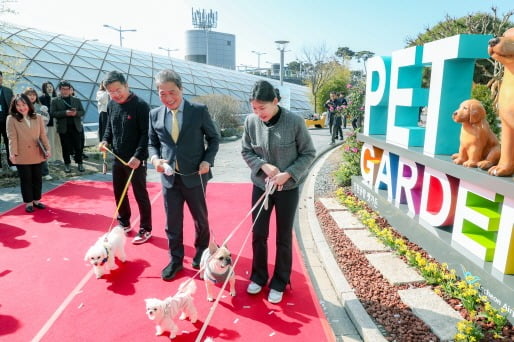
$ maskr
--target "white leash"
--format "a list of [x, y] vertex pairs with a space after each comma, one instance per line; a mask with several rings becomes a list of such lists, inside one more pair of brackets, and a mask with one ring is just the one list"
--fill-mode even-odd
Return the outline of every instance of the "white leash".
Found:
[[[251, 229], [247, 233], [235, 260], [232, 266], [232, 273], [235, 268], [238, 262], [244, 248], [249, 238], [254, 226], [263, 208], [268, 211], [269, 195], [273, 194], [277, 187], [278, 186], [268, 179], [266, 181], [266, 189], [265, 191], [239, 224], [236, 227], [228, 236], [223, 243], [222, 246], [225, 246], [228, 241], [232, 238], [235, 233], [250, 214], [256, 209], [258, 205], [262, 202], [258, 212], [252, 224]], [[230, 275], [226, 277], [226, 278], [220, 290], [216, 299], [211, 307], [202, 327], [195, 341], [196, 342], [200, 342], [209, 324], [227, 285], [230, 279]]]

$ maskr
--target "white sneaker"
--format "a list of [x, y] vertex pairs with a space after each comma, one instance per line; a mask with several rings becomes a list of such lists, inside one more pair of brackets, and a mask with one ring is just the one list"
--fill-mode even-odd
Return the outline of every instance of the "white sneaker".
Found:
[[151, 232], [147, 231], [143, 228], [141, 228], [138, 233], [134, 238], [132, 241], [133, 244], [142, 244], [149, 240], [151, 236]]
[[268, 301], [271, 303], [276, 304], [280, 303], [282, 300], [283, 294], [284, 293], [273, 289], [271, 289], [268, 297]]
[[49, 181], [53, 179], [53, 177], [52, 176], [48, 174], [49, 175], [43, 176], [43, 178], [44, 180]]
[[252, 281], [248, 286], [247, 291], [247, 293], [252, 294], [257, 294], [262, 291], [262, 286], [259, 285]]
[[120, 224], [118, 224], [117, 227], [121, 227], [124, 231], [126, 233], [130, 232], [132, 228], [129, 226], [124, 226]]

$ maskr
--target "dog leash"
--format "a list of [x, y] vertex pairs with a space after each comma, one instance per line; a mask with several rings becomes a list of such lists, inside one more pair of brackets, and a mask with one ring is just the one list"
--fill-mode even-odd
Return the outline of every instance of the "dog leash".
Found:
[[[131, 180], [135, 171], [135, 169], [131, 169], [131, 172], [125, 185], [122, 194], [115, 210], [109, 227], [107, 231], [108, 233], [112, 230], [113, 224], [117, 217], [119, 210], [128, 190], [128, 188], [131, 182]], [[104, 146], [105, 150], [110, 153], [117, 159], [125, 166], [128, 166], [128, 163], [126, 162], [112, 151], [106, 147]], [[102, 150], [104, 163], [103, 168], [103, 172], [105, 175], [107, 167], [106, 160], [106, 152]]]
[[[274, 187], [270, 184], [265, 191], [250, 210], [247, 213], [244, 217], [238, 224], [229, 234], [227, 238], [226, 238], [221, 246], [226, 246], [228, 242], [239, 229], [246, 220], [257, 207], [261, 204], [261, 207], [258, 212], [256, 218], [257, 219], [262, 209], [262, 203], [265, 197], [269, 195], [271, 191], [274, 191]], [[205, 266], [200, 264], [200, 269], [198, 269], [194, 275], [188, 280], [183, 283], [185, 288], [189, 283], [191, 281], [198, 276], [201, 272], [205, 270]], [[207, 259], [207, 263], [212, 259], [212, 255]], [[250, 233], [252, 231], [254, 224], [253, 222], [251, 228], [249, 231]], [[244, 245], [240, 250], [240, 254]], [[239, 256], [235, 259], [238, 260]]]
[[[164, 167], [165, 169], [165, 174], [169, 176], [176, 174], [181, 176], [184, 177], [198, 175], [201, 183], [202, 191], [204, 197], [204, 201], [207, 202], [206, 196], [206, 192], [204, 182], [202, 176], [199, 171], [195, 171], [187, 174], [182, 173], [179, 171], [173, 169], [170, 165], [166, 163]], [[214, 243], [217, 245], [215, 234], [214, 232], [209, 225], [209, 231]]]
[[[271, 180], [267, 179], [265, 191], [251, 209], [245, 216], [245, 217], [228, 236], [223, 243], [222, 246], [226, 246], [226, 243], [233, 237], [234, 233], [238, 230], [242, 223], [256, 208], [260, 204], [261, 204], [256, 216], [252, 223], [251, 228], [247, 233], [235, 260], [232, 266], [231, 273], [235, 269], [243, 250], [247, 243], [256, 221], [262, 211], [263, 207], [266, 211], [269, 202], [268, 198], [271, 193], [272, 195], [278, 186]], [[230, 280], [230, 276], [227, 276], [223, 283], [214, 303], [211, 307], [207, 316], [194, 342], [200, 342], [213, 316], [214, 312], [217, 307], [227, 285]], [[200, 273], [204, 266], [197, 272]], [[211, 255], [209, 259], [213, 257]]]

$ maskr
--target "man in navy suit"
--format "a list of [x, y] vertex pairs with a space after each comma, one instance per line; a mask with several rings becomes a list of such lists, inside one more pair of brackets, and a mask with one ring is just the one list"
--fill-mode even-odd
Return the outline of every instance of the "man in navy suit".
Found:
[[184, 201], [188, 205], [194, 221], [195, 231], [195, 253], [192, 263], [192, 268], [199, 269], [202, 252], [208, 247], [210, 236], [207, 207], [205, 197], [207, 181], [212, 178], [211, 168], [214, 163], [214, 159], [219, 147], [220, 136], [205, 105], [193, 104], [183, 98], [183, 90], [180, 76], [172, 70], [163, 70], [156, 75], [155, 80], [160, 100], [163, 105], [150, 111], [149, 130], [149, 155], [156, 171], [161, 173], [166, 220], [166, 232], [168, 240], [171, 262], [162, 270], [162, 279], [171, 280], [183, 267], [184, 252], [183, 235], [183, 219]]

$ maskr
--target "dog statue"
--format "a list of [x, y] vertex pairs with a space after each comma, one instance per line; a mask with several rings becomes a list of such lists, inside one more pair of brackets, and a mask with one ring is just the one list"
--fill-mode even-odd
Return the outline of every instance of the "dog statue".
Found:
[[115, 268], [115, 256], [122, 262], [126, 261], [125, 245], [126, 241], [126, 234], [121, 226], [115, 226], [110, 232], [105, 234], [98, 239], [95, 244], [88, 249], [85, 256], [85, 261], [88, 261], [92, 266], [97, 279], [102, 277], [105, 274], [109, 274], [111, 270]]
[[494, 166], [489, 169], [488, 173], [495, 176], [510, 176], [514, 174], [514, 28], [511, 28], [504, 33], [503, 37], [492, 38], [489, 42], [488, 53], [492, 58], [504, 65], [504, 73], [502, 82], [500, 88], [498, 102], [498, 111], [501, 122], [501, 153], [498, 165]]
[[170, 339], [175, 338], [178, 331], [178, 328], [173, 319], [181, 312], [179, 319], [183, 320], [189, 317], [193, 325], [197, 320], [197, 311], [193, 301], [193, 295], [196, 291], [196, 285], [194, 281], [190, 280], [181, 284], [177, 293], [173, 296], [162, 300], [155, 298], [149, 298], [145, 299], [147, 317], [156, 323], [156, 335], [160, 336], [166, 331], [170, 331]]
[[202, 255], [200, 265], [201, 272], [200, 273], [200, 278], [204, 279], [207, 295], [207, 300], [211, 302], [214, 300], [212, 292], [213, 284], [220, 282], [222, 284], [226, 281], [227, 277], [229, 278], [230, 290], [230, 295], [234, 297], [236, 295], [235, 286], [235, 276], [232, 265], [231, 254], [229, 250], [224, 246], [218, 247], [215, 243], [210, 243], [209, 248], [205, 249]]
[[452, 155], [453, 163], [469, 167], [477, 167], [486, 170], [497, 164], [500, 158], [500, 144], [496, 136], [492, 131], [486, 119], [486, 111], [481, 102], [474, 99], [470, 99], [462, 102], [457, 110], [453, 113], [452, 117], [455, 122], [462, 124], [460, 136], [460, 145], [459, 152]]

